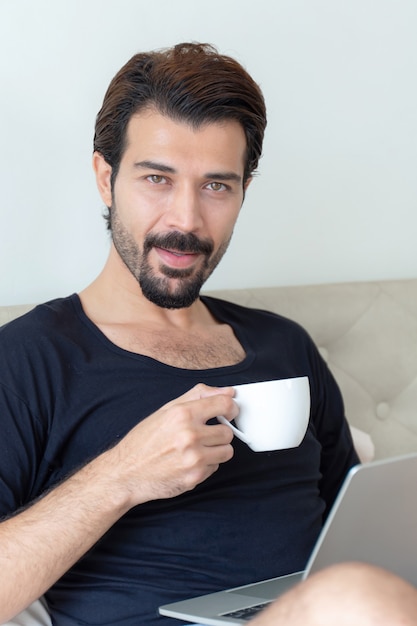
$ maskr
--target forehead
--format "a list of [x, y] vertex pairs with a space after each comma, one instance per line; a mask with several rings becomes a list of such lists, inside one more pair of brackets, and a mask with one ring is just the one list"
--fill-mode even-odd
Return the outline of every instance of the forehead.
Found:
[[240, 123], [234, 120], [225, 120], [213, 122], [206, 122], [196, 127], [185, 121], [175, 120], [152, 109], [147, 109], [132, 116], [128, 124], [126, 136], [126, 149], [122, 159], [158, 159], [165, 158], [172, 162], [178, 162], [197, 159], [201, 164], [224, 166], [228, 169], [232, 167], [242, 173], [245, 165], [246, 149], [246, 138], [243, 128]]

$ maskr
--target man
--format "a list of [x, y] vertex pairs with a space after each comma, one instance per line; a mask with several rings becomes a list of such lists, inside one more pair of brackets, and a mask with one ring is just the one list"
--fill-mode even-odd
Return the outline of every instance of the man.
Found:
[[[163, 624], [156, 609], [163, 603], [302, 569], [348, 468], [357, 463], [338, 388], [307, 334], [296, 324], [278, 316], [201, 296], [200, 289], [227, 249], [244, 197], [260, 158], [267, 116], [260, 88], [238, 63], [204, 44], [181, 44], [169, 50], [135, 55], [112, 80], [96, 122], [93, 164], [112, 239], [108, 260], [96, 281], [78, 294], [46, 303], [0, 331], [0, 411], [3, 434], [0, 445], [0, 508], [6, 519], [0, 526], [0, 621], [6, 620], [44, 592], [55, 624]], [[308, 375], [311, 389], [311, 417], [306, 436], [298, 449], [255, 454], [215, 418], [220, 414], [231, 420], [238, 415], [233, 384]]]

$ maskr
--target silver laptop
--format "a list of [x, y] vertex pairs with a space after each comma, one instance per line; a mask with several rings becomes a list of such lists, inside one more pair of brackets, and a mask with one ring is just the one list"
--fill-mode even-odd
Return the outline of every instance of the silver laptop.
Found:
[[346, 478], [320, 534], [304, 571], [183, 601], [160, 606], [160, 614], [189, 622], [216, 626], [243, 624], [250, 620], [257, 612], [297, 582], [326, 566], [340, 562], [356, 560], [385, 567], [417, 586], [417, 453], [373, 462], [352, 468]]

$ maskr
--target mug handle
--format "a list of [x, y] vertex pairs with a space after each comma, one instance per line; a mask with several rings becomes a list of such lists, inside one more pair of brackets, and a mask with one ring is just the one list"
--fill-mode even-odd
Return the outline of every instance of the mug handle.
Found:
[[250, 441], [248, 437], [241, 431], [230, 423], [224, 416], [217, 416], [217, 420], [231, 429], [238, 438], [248, 445], [250, 445]]

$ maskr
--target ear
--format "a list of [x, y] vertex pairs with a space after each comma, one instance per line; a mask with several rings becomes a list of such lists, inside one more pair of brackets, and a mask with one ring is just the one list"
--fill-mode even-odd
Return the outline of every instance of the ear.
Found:
[[249, 186], [253, 179], [253, 177], [251, 177], [247, 179], [243, 186], [243, 193], [242, 206], [245, 199], [246, 193], [246, 192]]
[[247, 190], [253, 179], [253, 177], [249, 177], [244, 184], [243, 189], [245, 194]]
[[112, 199], [111, 178], [112, 168], [105, 160], [102, 154], [98, 152], [94, 152], [92, 164], [96, 179], [96, 183], [101, 197], [106, 206], [110, 207], [112, 203]]

